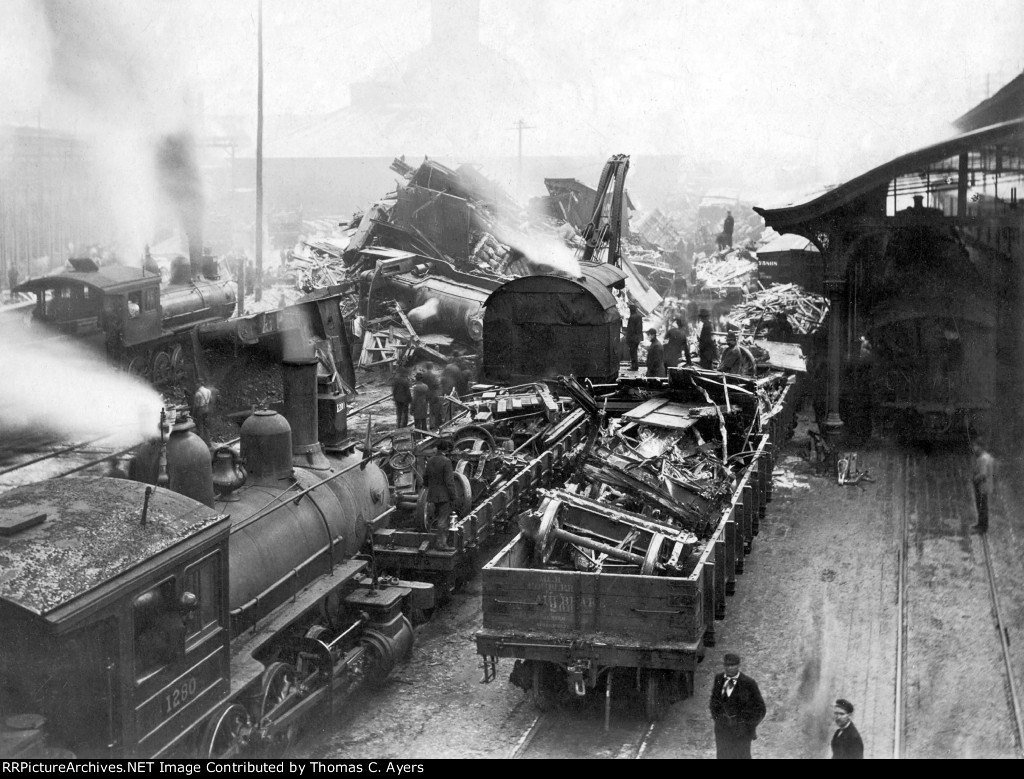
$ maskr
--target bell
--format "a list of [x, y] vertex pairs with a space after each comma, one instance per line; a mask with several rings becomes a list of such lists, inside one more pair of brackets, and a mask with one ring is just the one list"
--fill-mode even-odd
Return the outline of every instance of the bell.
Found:
[[213, 463], [213, 484], [218, 493], [219, 499], [226, 502], [235, 502], [239, 498], [232, 493], [245, 483], [247, 473], [237, 453], [233, 449], [222, 447], [215, 452]]

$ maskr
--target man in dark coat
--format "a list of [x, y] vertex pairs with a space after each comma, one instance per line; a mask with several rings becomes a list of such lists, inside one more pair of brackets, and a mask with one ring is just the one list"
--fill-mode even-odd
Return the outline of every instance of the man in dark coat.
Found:
[[701, 368], [712, 369], [718, 357], [718, 347], [714, 337], [710, 321], [710, 312], [704, 308], [699, 311], [700, 329], [698, 340], [698, 355]]
[[842, 698], [835, 700], [833, 714], [837, 729], [831, 739], [832, 759], [864, 759], [864, 745], [857, 729], [852, 723], [851, 716], [854, 710], [853, 704]]
[[684, 356], [687, 364], [692, 364], [688, 342], [689, 328], [683, 315], [674, 318], [674, 325], [666, 331], [665, 358], [666, 367], [676, 367]]
[[435, 548], [444, 551], [452, 549], [447, 540], [450, 522], [450, 515], [455, 506], [456, 490], [453, 467], [448, 455], [452, 447], [451, 440], [442, 438], [437, 441], [435, 454], [427, 461], [424, 477], [424, 485], [427, 491], [428, 515], [435, 527]]
[[[427, 430], [428, 417], [429, 411], [429, 389], [427, 385], [423, 380], [423, 372], [418, 372], [415, 376], [415, 381], [411, 388], [411, 410], [413, 418], [413, 425], [416, 430]], [[416, 432], [415, 437], [421, 437], [422, 434]]]
[[728, 211], [723, 224], [723, 235], [728, 246], [731, 248], [733, 244], [733, 240], [734, 218], [730, 211]]
[[756, 739], [756, 728], [766, 715], [766, 707], [756, 682], [750, 677], [740, 673], [740, 656], [728, 652], [724, 657], [724, 672], [715, 676], [710, 699], [710, 710], [714, 725], [718, 759], [751, 759], [751, 741]]
[[718, 368], [721, 372], [751, 377], [756, 376], [756, 360], [751, 351], [739, 343], [737, 334], [731, 330], [727, 335], [726, 340], [727, 348], [722, 354]]
[[631, 303], [629, 307], [630, 313], [626, 328], [626, 341], [629, 351], [631, 370], [635, 371], [639, 370], [639, 366], [638, 349], [643, 339], [643, 317], [636, 303]]
[[408, 368], [400, 367], [392, 378], [392, 397], [396, 413], [396, 424], [398, 428], [408, 427], [410, 404], [412, 399], [411, 392], [409, 372]]
[[650, 338], [647, 355], [647, 377], [663, 377], [667, 375], [665, 362], [664, 347], [657, 337], [657, 331], [653, 327], [645, 331]]

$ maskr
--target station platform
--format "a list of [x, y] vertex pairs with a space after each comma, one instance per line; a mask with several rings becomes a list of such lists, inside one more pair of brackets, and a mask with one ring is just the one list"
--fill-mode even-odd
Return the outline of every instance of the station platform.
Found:
[[[923, 451], [874, 440], [858, 450], [859, 468], [873, 479], [855, 486], [839, 486], [835, 477], [815, 476], [806, 458], [806, 415], [777, 462], [775, 493], [722, 622], [716, 623], [716, 642], [697, 671], [694, 696], [673, 706], [646, 752], [648, 758], [714, 758], [715, 742], [708, 707], [711, 685], [727, 651], [741, 655], [742, 671], [757, 680], [769, 710], [753, 745], [754, 758], [829, 758], [833, 700], [842, 696], [855, 704], [853, 719], [864, 739], [867, 758], [1012, 758], [1020, 755], [985, 564], [985, 539], [969, 530], [977, 521], [971, 484], [971, 455], [967, 449]], [[1024, 683], [1024, 579], [1019, 562], [1024, 554], [1024, 518], [1018, 508], [1019, 486], [1010, 482], [1011, 463], [997, 463], [996, 492], [991, 508], [988, 538], [1018, 691]], [[906, 548], [905, 609], [900, 608], [898, 576], [901, 548]], [[897, 713], [897, 667], [902, 673], [901, 711]]]

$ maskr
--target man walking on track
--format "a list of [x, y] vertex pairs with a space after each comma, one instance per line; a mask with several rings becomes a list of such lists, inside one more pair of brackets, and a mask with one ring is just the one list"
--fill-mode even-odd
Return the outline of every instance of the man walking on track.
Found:
[[994, 458], [985, 449], [980, 438], [975, 436], [972, 441], [972, 449], [975, 456], [974, 469], [972, 477], [976, 501], [977, 517], [977, 523], [971, 530], [980, 533], [986, 533], [988, 529], [988, 505], [993, 490], [994, 468]]

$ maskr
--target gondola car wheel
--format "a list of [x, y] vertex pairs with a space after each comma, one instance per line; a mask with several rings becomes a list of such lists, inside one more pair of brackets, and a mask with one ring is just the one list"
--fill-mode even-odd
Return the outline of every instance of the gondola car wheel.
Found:
[[550, 707], [551, 703], [543, 685], [543, 677], [544, 663], [540, 661], [532, 661], [532, 681], [529, 694], [531, 701], [537, 710], [542, 711], [547, 711]]
[[201, 756], [220, 759], [238, 757], [246, 752], [251, 731], [251, 723], [248, 712], [238, 703], [229, 705], [215, 713], [207, 724], [202, 741]]
[[[298, 687], [296, 669], [287, 663], [274, 662], [264, 671], [261, 692], [259, 719], [260, 728], [264, 728], [287, 709], [277, 710]], [[292, 744], [298, 727], [292, 724], [264, 741], [261, 752], [269, 756], [279, 756]]]
[[648, 720], [652, 722], [657, 721], [662, 716], [664, 705], [664, 693], [662, 689], [662, 671], [654, 669], [649, 669], [646, 674], [645, 689], [645, 712]]

